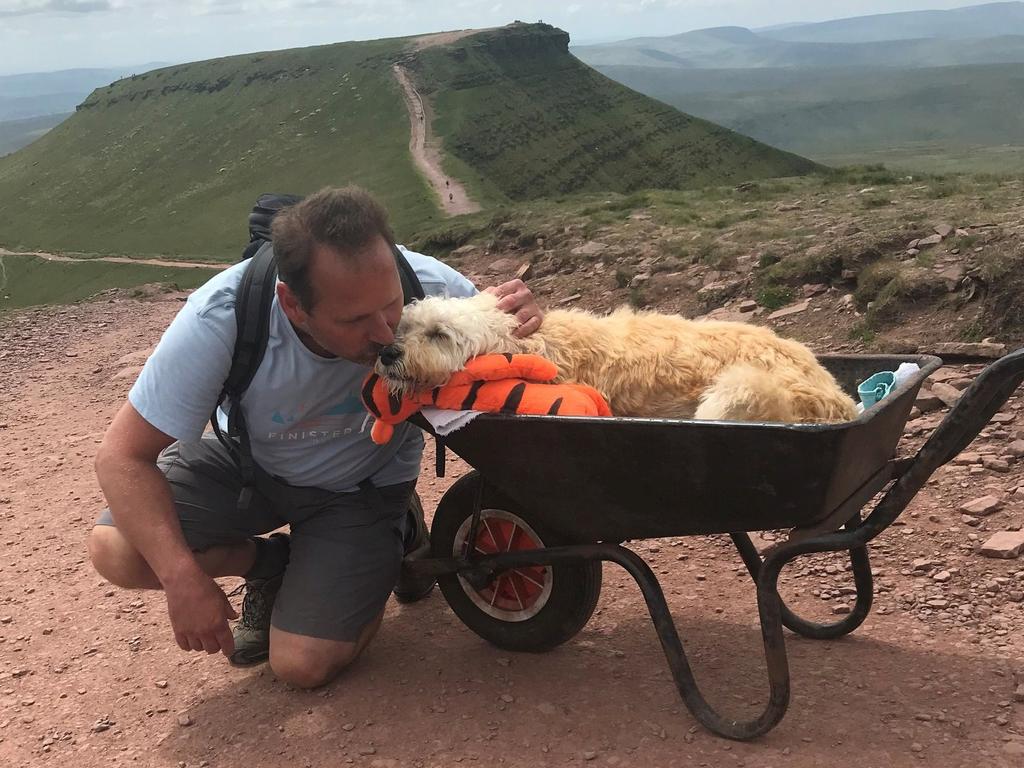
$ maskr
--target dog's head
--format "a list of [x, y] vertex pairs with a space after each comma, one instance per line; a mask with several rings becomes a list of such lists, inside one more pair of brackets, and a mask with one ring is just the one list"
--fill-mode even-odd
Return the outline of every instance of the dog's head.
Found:
[[497, 299], [491, 294], [482, 293], [470, 298], [427, 298], [405, 307], [396, 334], [395, 342], [380, 351], [375, 370], [387, 383], [390, 390], [398, 395], [444, 385], [453, 373], [462, 369], [468, 359], [483, 353], [516, 351], [510, 341], [512, 331], [516, 326], [515, 318], [497, 309]]

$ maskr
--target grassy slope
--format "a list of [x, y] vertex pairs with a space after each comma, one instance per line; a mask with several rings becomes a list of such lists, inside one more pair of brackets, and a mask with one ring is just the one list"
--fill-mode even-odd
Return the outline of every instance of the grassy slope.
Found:
[[962, 150], [979, 145], [1024, 145], [1024, 73], [1020, 65], [989, 65], [900, 71], [814, 70], [709, 70], [687, 71], [628, 67], [603, 69], [607, 74], [633, 88], [692, 113], [697, 114], [786, 149], [828, 161], [841, 158], [850, 162], [856, 158], [888, 159], [904, 155], [922, 161], [922, 167], [937, 170], [954, 170], [948, 166], [940, 169], [929, 156], [938, 148], [959, 148], [963, 169], [992, 170], [991, 152], [977, 151], [975, 161]]
[[0, 161], [0, 242], [17, 249], [30, 247], [92, 252], [234, 258], [247, 238], [244, 218], [258, 192], [274, 190], [307, 193], [329, 184], [360, 183], [379, 195], [390, 209], [398, 232], [435, 214], [423, 180], [415, 173], [408, 151], [408, 118], [388, 64], [404, 40], [345, 44], [223, 59], [165, 68], [96, 90], [74, 117], [22, 151]]
[[678, 188], [770, 176], [794, 175], [814, 170], [812, 163], [681, 113], [615, 84], [566, 53], [568, 37], [558, 30], [540, 25], [524, 25], [520, 32], [484, 33], [444, 49], [430, 49], [418, 54], [418, 80], [435, 105], [437, 132], [443, 137], [447, 151], [478, 174], [469, 180], [472, 188], [486, 200], [537, 198], [573, 192], [605, 190], [623, 192], [643, 188]]
[[170, 67], [123, 80], [94, 92], [73, 117], [24, 150], [0, 160], [0, 243], [11, 248], [140, 255], [235, 258], [246, 238], [245, 215], [260, 191], [309, 192], [328, 184], [359, 183], [378, 195], [390, 210], [399, 237], [429, 225], [440, 215], [425, 183], [414, 169], [408, 149], [408, 117], [390, 66], [397, 58], [418, 69], [421, 88], [433, 91], [437, 130], [450, 154], [448, 171], [463, 179], [485, 204], [576, 191], [694, 186], [808, 172], [815, 164], [689, 116], [625, 89], [583, 65], [567, 53], [568, 35], [545, 25], [518, 25], [468, 38], [450, 48], [431, 48], [413, 56], [402, 39], [336, 45], [235, 57]]
[[140, 264], [123, 264], [97, 261], [67, 262], [48, 261], [37, 257], [17, 256], [0, 257], [0, 313], [13, 309], [42, 304], [66, 304], [86, 298], [108, 288], [132, 287], [148, 283], [171, 283], [182, 289], [194, 288], [207, 280], [214, 274], [210, 269], [194, 268], [170, 268]]

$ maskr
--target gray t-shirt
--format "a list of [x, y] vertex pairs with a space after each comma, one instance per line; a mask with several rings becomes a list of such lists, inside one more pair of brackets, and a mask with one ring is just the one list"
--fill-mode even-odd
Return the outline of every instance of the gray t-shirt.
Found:
[[[370, 440], [370, 420], [360, 400], [360, 387], [369, 369], [346, 360], [320, 357], [303, 345], [274, 296], [270, 319], [269, 339], [264, 359], [241, 401], [250, 438], [254, 460], [269, 473], [293, 485], [317, 487], [334, 491], [350, 491], [368, 477], [378, 487], [413, 480], [418, 476], [423, 443], [421, 431], [407, 424], [400, 425], [389, 443], [380, 447]], [[167, 329], [128, 395], [130, 403], [148, 423], [181, 442], [195, 441], [201, 438], [229, 371], [236, 334], [234, 307], [236, 294], [245, 266], [243, 262], [220, 273], [195, 291]], [[428, 296], [441, 295], [464, 297], [476, 294], [476, 287], [459, 273], [434, 258], [402, 249]]]

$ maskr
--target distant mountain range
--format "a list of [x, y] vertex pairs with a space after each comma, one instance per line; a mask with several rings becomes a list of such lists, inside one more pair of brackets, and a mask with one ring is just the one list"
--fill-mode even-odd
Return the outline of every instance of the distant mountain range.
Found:
[[943, 155], [965, 158], [962, 170], [1024, 171], [1024, 2], [1004, 2], [945, 11], [895, 13], [763, 29], [725, 27], [572, 48], [574, 54], [609, 77], [685, 111], [719, 123], [756, 138], [827, 163], [880, 159], [907, 167], [949, 169]]

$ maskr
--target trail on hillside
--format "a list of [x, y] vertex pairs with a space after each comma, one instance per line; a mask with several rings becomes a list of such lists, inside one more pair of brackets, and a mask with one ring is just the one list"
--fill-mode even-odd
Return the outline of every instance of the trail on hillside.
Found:
[[106, 262], [128, 264], [140, 264], [156, 266], [179, 268], [204, 268], [222, 270], [230, 266], [230, 263], [216, 263], [164, 260], [156, 259], [107, 256], [103, 257], [81, 258], [42, 252], [18, 252], [0, 248], [0, 257], [7, 256], [27, 256], [41, 258], [48, 261], [69, 262]]
[[396, 63], [392, 66], [395, 77], [401, 87], [409, 116], [411, 129], [410, 140], [410, 149], [415, 163], [441, 201], [441, 208], [448, 215], [455, 215], [479, 211], [482, 207], [470, 198], [464, 187], [456, 180], [446, 175], [442, 168], [440, 149], [436, 141], [429, 141], [431, 116], [421, 96], [413, 84], [408, 74], [401, 65]]

